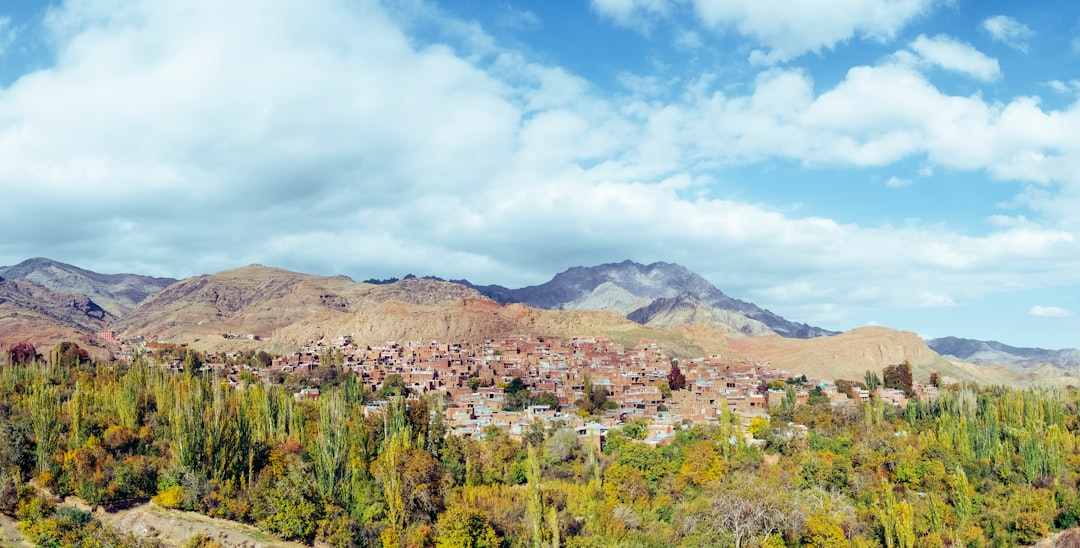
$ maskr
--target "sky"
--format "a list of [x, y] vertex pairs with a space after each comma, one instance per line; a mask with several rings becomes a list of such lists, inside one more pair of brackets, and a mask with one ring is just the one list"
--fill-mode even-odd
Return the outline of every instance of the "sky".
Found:
[[893, 0], [634, 0], [531, 1], [209, 0], [7, 0], [0, 4], [0, 265], [42, 256], [104, 273], [127, 272], [181, 278], [256, 263], [316, 274], [344, 274], [358, 280], [416, 274], [515, 287], [541, 283], [568, 268], [623, 260], [679, 262], [728, 293], [797, 321], [836, 330], [881, 324], [931, 337], [960, 336], [1050, 349], [1080, 346], [1080, 3]]

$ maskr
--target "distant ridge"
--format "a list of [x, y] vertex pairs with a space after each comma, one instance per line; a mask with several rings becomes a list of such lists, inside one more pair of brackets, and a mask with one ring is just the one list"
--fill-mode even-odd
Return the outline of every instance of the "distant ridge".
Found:
[[954, 337], [944, 337], [928, 340], [926, 344], [943, 356], [980, 365], [999, 365], [1017, 368], [1026, 368], [1046, 364], [1062, 368], [1073, 368], [1080, 367], [1080, 349], [1070, 349], [1050, 350], [1037, 348], [1014, 347], [995, 341], [986, 341]]
[[0, 267], [0, 276], [10, 279], [27, 281], [54, 291], [85, 296], [115, 317], [122, 317], [150, 295], [161, 290], [178, 281], [171, 278], [162, 278], [132, 274], [102, 274], [50, 259], [37, 257], [22, 262], [14, 266]]

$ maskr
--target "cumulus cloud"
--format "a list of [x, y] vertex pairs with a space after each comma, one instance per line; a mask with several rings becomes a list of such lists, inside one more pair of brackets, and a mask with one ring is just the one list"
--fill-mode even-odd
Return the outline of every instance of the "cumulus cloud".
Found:
[[753, 59], [760, 63], [771, 64], [788, 61], [809, 52], [819, 53], [854, 38], [885, 42], [892, 40], [911, 21], [928, 12], [936, 4], [935, 0], [904, 0], [897, 2], [886, 0], [839, 0], [830, 2], [770, 0], [693, 0], [695, 11], [705, 26], [721, 31], [733, 30], [758, 42], [764, 49], [755, 51]]
[[912, 184], [912, 181], [909, 179], [892, 176], [886, 181], [885, 185], [890, 188], [899, 188], [908, 186]]
[[1063, 318], [1072, 316], [1071, 312], [1063, 308], [1055, 306], [1048, 306], [1034, 305], [1029, 310], [1028, 314], [1032, 316], [1043, 317]]
[[983, 81], [993, 81], [1001, 78], [1001, 70], [997, 60], [984, 54], [969, 44], [958, 41], [948, 36], [938, 35], [932, 38], [921, 35], [909, 45], [924, 61], [947, 70], [958, 72]]
[[[0, 92], [0, 183], [6, 191], [0, 233], [33, 236], [0, 240], [0, 257], [49, 255], [99, 270], [183, 276], [258, 262], [318, 273], [386, 277], [413, 271], [510, 285], [541, 282], [563, 267], [633, 258], [682, 262], [733, 294], [783, 307], [798, 319], [840, 321], [853, 309], [883, 306], [947, 306], [1021, 284], [1076, 282], [1080, 249], [1074, 232], [1057, 221], [1075, 213], [1048, 209], [1076, 183], [1080, 105], [1049, 111], [1030, 97], [998, 102], [943, 93], [912, 65], [891, 61], [852, 68], [839, 82], [819, 90], [808, 72], [794, 68], [765, 69], [743, 88], [720, 88], [708, 77], [684, 84], [628, 74], [622, 80], [635, 94], [601, 97], [584, 78], [497, 45], [479, 29], [459, 25], [460, 44], [423, 44], [408, 35], [394, 15], [368, 3], [314, 0], [298, 11], [286, 3], [269, 3], [254, 12], [229, 4], [183, 0], [133, 4], [118, 12], [108, 0], [57, 6], [49, 22], [58, 64], [25, 76]], [[914, 158], [927, 164], [1023, 181], [1055, 192], [1026, 198], [1052, 221], [992, 224], [984, 234], [964, 234], [936, 226], [873, 226], [781, 211], [775, 206], [717, 198], [706, 192], [722, 168], [781, 159], [816, 167], [879, 167]], [[680, 85], [674, 101], [655, 100], [656, 90]], [[888, 36], [881, 23], [874, 32], [852, 25], [859, 36]]]
[[993, 39], [1025, 53], [1029, 52], [1028, 40], [1034, 37], [1035, 33], [1026, 25], [1009, 16], [997, 15], [985, 19], [981, 25], [982, 29], [991, 35]]

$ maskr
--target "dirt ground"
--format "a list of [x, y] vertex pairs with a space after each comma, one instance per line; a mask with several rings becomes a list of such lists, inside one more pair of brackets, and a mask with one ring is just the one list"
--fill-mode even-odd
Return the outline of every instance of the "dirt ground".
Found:
[[31, 547], [34, 545], [27, 541], [18, 529], [18, 521], [1, 513], [0, 516], [0, 546], [7, 547]]
[[129, 532], [141, 537], [153, 537], [170, 546], [181, 546], [195, 534], [204, 534], [228, 547], [274, 548], [283, 547], [299, 547], [305, 545], [279, 540], [251, 526], [231, 521], [212, 518], [196, 513], [165, 509], [150, 503], [145, 503], [132, 508], [111, 513], [99, 510], [93, 515], [103, 522], [123, 532]]

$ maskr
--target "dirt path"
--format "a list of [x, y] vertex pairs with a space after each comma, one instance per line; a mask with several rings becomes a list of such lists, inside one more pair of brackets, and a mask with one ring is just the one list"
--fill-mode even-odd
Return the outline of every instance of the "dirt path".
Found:
[[18, 529], [18, 521], [4, 514], [0, 514], [0, 546], [7, 547], [31, 547], [35, 545], [29, 543]]
[[145, 503], [132, 508], [111, 513], [100, 510], [93, 515], [103, 522], [123, 532], [129, 532], [141, 537], [153, 537], [170, 546], [181, 546], [195, 534], [204, 534], [228, 547], [276, 548], [281, 547], [300, 547], [305, 545], [280, 540], [251, 526], [231, 521], [212, 518], [196, 513], [165, 509], [151, 503]]

